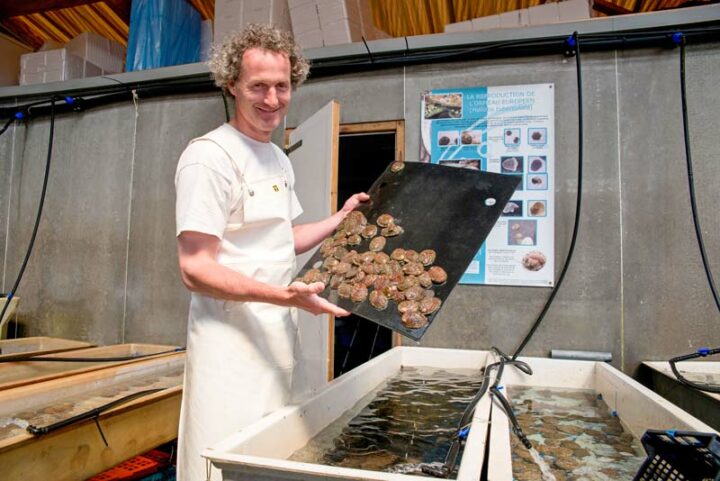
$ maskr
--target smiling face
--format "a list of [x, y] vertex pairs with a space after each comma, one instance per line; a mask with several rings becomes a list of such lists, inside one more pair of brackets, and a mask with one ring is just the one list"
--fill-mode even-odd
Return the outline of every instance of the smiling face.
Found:
[[274, 129], [281, 123], [287, 112], [291, 96], [291, 66], [287, 55], [258, 48], [251, 48], [245, 52], [242, 58], [242, 65], [241, 72], [237, 80], [227, 87], [235, 99], [235, 117], [230, 123], [244, 134], [256, 140], [263, 142], [269, 142]]

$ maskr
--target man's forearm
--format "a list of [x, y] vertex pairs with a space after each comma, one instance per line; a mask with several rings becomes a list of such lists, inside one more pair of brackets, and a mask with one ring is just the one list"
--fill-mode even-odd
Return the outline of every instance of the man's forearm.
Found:
[[184, 284], [192, 291], [220, 299], [245, 302], [263, 302], [281, 305], [285, 305], [289, 297], [285, 288], [263, 283], [211, 260], [188, 262], [180, 268]]
[[337, 227], [348, 214], [342, 210], [318, 222], [299, 225], [293, 227], [294, 245], [296, 254], [301, 254], [311, 249], [316, 246], [325, 238], [332, 234]]

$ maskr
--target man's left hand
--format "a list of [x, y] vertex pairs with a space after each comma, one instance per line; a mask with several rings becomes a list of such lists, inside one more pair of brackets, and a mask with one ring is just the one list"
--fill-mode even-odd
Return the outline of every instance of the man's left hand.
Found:
[[357, 206], [363, 202], [366, 202], [370, 198], [368, 194], [361, 192], [362, 193], [357, 193], [350, 197], [345, 203], [342, 209], [341, 209], [343, 213], [347, 214], [354, 210]]

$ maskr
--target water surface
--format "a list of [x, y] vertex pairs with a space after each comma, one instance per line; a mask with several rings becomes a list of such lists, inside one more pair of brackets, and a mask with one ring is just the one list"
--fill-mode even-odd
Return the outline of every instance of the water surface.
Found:
[[404, 368], [401, 372], [362, 399], [340, 418], [329, 425], [303, 448], [292, 455], [289, 460], [377, 471], [386, 471], [418, 474], [420, 463], [443, 462], [465, 408], [481, 386], [481, 370], [442, 370], [431, 368]]

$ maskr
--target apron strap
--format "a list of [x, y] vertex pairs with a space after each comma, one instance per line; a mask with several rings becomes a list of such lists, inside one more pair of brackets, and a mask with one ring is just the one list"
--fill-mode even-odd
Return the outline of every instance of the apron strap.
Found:
[[211, 142], [221, 149], [228, 159], [231, 165], [233, 170], [239, 179], [244, 190], [250, 192], [250, 189], [241, 170], [230, 154], [227, 149], [225, 149], [221, 143], [211, 138], [207, 137], [200, 137], [190, 141], [191, 144], [197, 141], [206, 141]]

